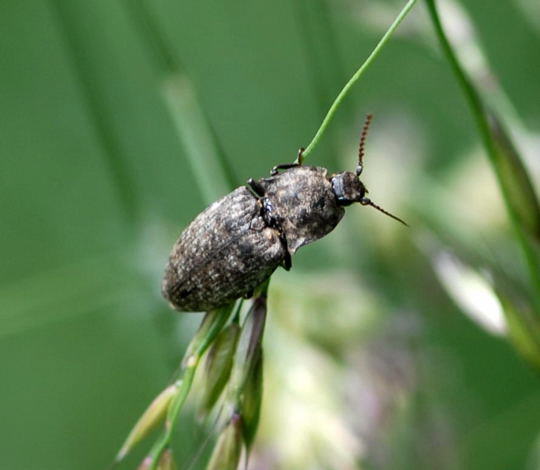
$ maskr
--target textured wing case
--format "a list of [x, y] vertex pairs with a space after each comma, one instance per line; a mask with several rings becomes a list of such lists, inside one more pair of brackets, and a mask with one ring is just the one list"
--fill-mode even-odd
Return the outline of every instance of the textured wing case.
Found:
[[239, 187], [228, 195], [212, 204], [195, 219], [184, 231], [174, 246], [170, 256], [162, 286], [163, 294], [177, 310], [188, 311], [206, 311], [223, 305], [250, 292], [271, 275], [284, 258], [285, 253], [276, 231], [265, 226], [260, 214], [260, 207], [256, 198], [244, 187]]

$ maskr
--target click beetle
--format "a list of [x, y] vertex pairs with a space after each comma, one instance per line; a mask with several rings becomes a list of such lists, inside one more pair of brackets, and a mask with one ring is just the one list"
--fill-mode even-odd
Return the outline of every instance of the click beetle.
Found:
[[322, 238], [334, 229], [344, 215], [344, 207], [357, 203], [371, 206], [405, 224], [402, 220], [379, 207], [366, 197], [367, 189], [359, 178], [362, 168], [366, 135], [371, 119], [368, 114], [361, 134], [358, 163], [354, 172], [347, 171], [329, 175], [326, 168], [302, 165], [302, 148], [295, 163], [280, 165], [273, 168], [270, 177], [257, 180], [249, 179], [246, 186], [241, 186], [211, 205], [196, 217], [182, 233], [173, 247], [162, 284], [162, 292], [173, 308], [182, 311], [206, 311], [220, 307], [240, 297], [250, 297], [254, 289], [269, 277], [279, 265], [288, 271], [291, 267], [291, 257], [301, 247]]

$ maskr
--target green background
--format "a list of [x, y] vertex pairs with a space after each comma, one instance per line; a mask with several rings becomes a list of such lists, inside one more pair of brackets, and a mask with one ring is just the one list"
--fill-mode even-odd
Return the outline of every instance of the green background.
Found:
[[[223, 176], [208, 170], [206, 182], [194, 170], [181, 129], [192, 129], [191, 109], [180, 109], [173, 117], [164, 97], [164, 82], [181, 78], [194, 93], [211, 142], [195, 141], [195, 148], [211, 145], [226, 163], [225, 176], [234, 184], [265, 175], [273, 165], [293, 160], [297, 148], [308, 143], [334, 96], [367, 55], [401, 6], [399, 2], [328, 0], [228, 1], [110, 1], [52, 0], [43, 2], [3, 0], [0, 6], [0, 443], [1, 467], [20, 470], [106, 469], [135, 419], [168, 380], [201, 316], [174, 314], [160, 297], [159, 284], [167, 254], [178, 233], [209, 201], [202, 188]], [[503, 339], [494, 337], [466, 318], [434, 279], [426, 234], [439, 240], [481, 239], [487, 251], [512, 274], [522, 267], [496, 196], [494, 216], [479, 229], [460, 218], [462, 211], [485, 217], [484, 182], [469, 175], [468, 159], [475, 162], [477, 175], [492, 179], [462, 95], [441, 55], [420, 2], [345, 104], [309, 163], [336, 170], [353, 169], [355, 146], [365, 113], [375, 113], [364, 178], [375, 201], [411, 223], [409, 232], [369, 209], [351, 208], [349, 219], [324, 241], [303, 249], [294, 260], [294, 274], [278, 273], [272, 296], [280, 300], [298, 297], [310, 307], [303, 322], [328, 322], [339, 310], [310, 304], [310, 289], [295, 289], [294, 276], [323, 276], [337, 269], [359, 279], [376, 302], [369, 328], [342, 341], [346, 328], [310, 334], [308, 325], [299, 336], [346, 369], [354, 369], [351, 352], [379, 338], [383, 349], [405, 344], [415, 385], [403, 392], [409, 405], [399, 413], [391, 412], [381, 434], [365, 441], [383, 457], [367, 454], [365, 468], [409, 468], [502, 469], [535, 468], [534, 445], [540, 426], [540, 391], [538, 377]], [[540, 27], [528, 11], [535, 2], [470, 0], [461, 3], [476, 29], [478, 42], [525, 128], [537, 139], [540, 128]], [[192, 456], [204, 433], [192, 435], [187, 424], [177, 440], [180, 454]], [[324, 465], [290, 464], [279, 457], [272, 468], [332, 468]], [[272, 411], [273, 396], [265, 394], [265, 410]], [[275, 347], [265, 357], [271, 366]], [[264, 433], [260, 447], [273, 439]], [[136, 468], [135, 458], [122, 468]], [[537, 159], [538, 148], [526, 151]], [[477, 241], [466, 247], [475, 253]]]

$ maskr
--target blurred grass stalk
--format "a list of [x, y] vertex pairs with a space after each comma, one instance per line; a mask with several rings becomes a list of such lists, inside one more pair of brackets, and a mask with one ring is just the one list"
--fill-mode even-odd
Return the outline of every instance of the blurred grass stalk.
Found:
[[507, 330], [517, 350], [532, 364], [540, 370], [540, 325], [534, 311], [532, 311], [531, 306], [522, 302], [503, 293], [501, 289], [495, 289], [505, 315]]
[[167, 78], [163, 86], [163, 94], [171, 116], [174, 121], [176, 131], [183, 145], [190, 164], [205, 201], [209, 204], [230, 192], [235, 184], [228, 178], [209, 124], [198, 101], [193, 87], [188, 78], [180, 73], [176, 73]]
[[227, 193], [237, 185], [227, 166], [226, 161], [221, 152], [220, 147], [211, 125], [198, 99], [195, 87], [183, 69], [182, 65], [173, 48], [159, 24], [152, 11], [143, 0], [125, 0], [125, 7], [133, 19], [135, 25], [139, 31], [151, 56], [162, 73], [161, 92], [166, 106], [173, 121], [175, 129], [206, 203], [210, 204]]
[[523, 253], [528, 270], [532, 288], [529, 294], [530, 300], [519, 303], [502, 294], [503, 289], [496, 289], [504, 309], [511, 339], [519, 351], [536, 366], [540, 366], [540, 256], [539, 252], [540, 236], [540, 206], [530, 177], [509, 135], [497, 115], [487, 107], [480, 92], [461, 64], [442, 26], [435, 0], [425, 0], [433, 24], [442, 49], [464, 93], [494, 172], [518, 242]]

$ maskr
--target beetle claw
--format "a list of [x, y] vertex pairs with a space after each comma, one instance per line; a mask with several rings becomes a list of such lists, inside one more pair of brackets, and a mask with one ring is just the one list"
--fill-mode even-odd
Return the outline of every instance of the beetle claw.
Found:
[[301, 166], [301, 163], [293, 162], [295, 163], [289, 163], [277, 165], [272, 168], [271, 173], [270, 171], [271, 176], [275, 176], [279, 174], [279, 170], [285, 170], [298, 167]]
[[284, 259], [282, 263], [282, 267], [287, 271], [288, 271], [291, 269], [292, 265], [292, 261], [291, 256], [288, 250], [288, 248], [285, 252], [285, 254]]
[[265, 191], [263, 186], [257, 181], [250, 177], [247, 181], [246, 185], [249, 190], [258, 198], [260, 198], [264, 197]]

